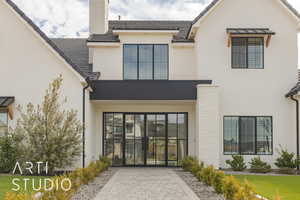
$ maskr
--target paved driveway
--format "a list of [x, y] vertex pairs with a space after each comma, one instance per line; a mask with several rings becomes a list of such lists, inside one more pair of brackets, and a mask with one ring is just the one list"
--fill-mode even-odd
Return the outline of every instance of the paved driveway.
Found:
[[150, 168], [121, 168], [111, 179], [98, 194], [94, 200], [200, 200], [194, 193], [186, 184], [172, 169]]

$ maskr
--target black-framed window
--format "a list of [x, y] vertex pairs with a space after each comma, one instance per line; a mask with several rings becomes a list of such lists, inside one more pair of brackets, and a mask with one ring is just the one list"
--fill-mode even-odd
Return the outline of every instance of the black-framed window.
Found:
[[224, 150], [224, 154], [228, 154], [257, 155], [269, 155], [273, 154], [273, 144], [272, 121], [272, 117], [266, 116], [251, 117], [247, 116], [243, 117], [244, 116], [225, 116], [223, 123], [223, 133], [224, 135], [223, 140]]
[[263, 69], [264, 67], [264, 38], [262, 37], [233, 37], [232, 40], [232, 68], [259, 69]]
[[0, 109], [0, 135], [2, 135], [6, 133], [7, 133], [8, 129], [8, 114], [6, 109]]
[[125, 44], [123, 48], [123, 78], [126, 80], [168, 80], [168, 61], [169, 57], [168, 46], [167, 44]]

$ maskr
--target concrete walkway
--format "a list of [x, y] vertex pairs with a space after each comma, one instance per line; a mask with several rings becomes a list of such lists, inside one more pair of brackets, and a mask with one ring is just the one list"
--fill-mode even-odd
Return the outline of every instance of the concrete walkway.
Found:
[[195, 194], [186, 184], [172, 169], [150, 168], [121, 168], [111, 179], [96, 196], [95, 200], [200, 200]]

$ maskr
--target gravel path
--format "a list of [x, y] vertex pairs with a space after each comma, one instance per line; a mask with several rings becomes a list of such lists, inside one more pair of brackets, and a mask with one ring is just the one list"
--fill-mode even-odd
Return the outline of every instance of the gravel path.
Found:
[[195, 193], [201, 200], [224, 200], [224, 198], [220, 195], [216, 194], [216, 193], [212, 187], [207, 186], [203, 183], [198, 181], [196, 177], [189, 172], [186, 172], [181, 169], [175, 169], [174, 171], [176, 172], [178, 176], [182, 178], [187, 184]]
[[82, 185], [79, 189], [71, 199], [72, 200], [90, 200], [94, 199], [99, 192], [110, 179], [118, 170], [117, 168], [110, 168], [110, 169], [102, 173], [97, 177], [96, 176], [95, 180], [87, 185]]

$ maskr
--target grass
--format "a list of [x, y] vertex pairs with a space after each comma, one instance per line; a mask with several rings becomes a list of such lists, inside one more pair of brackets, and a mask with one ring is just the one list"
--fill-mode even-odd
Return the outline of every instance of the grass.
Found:
[[268, 176], [260, 175], [262, 176], [252, 175], [234, 175], [235, 177], [241, 181], [243, 181], [246, 179], [255, 186], [257, 193], [267, 198], [271, 199], [275, 198], [274, 197], [278, 192], [279, 196], [280, 194], [281, 200], [300, 200], [300, 176]]
[[[27, 188], [26, 192], [30, 193], [31, 191], [32, 193], [32, 182], [31, 180], [34, 179], [35, 181], [35, 187], [39, 187], [39, 180], [41, 179], [48, 178], [46, 177], [36, 177], [30, 176], [32, 177], [19, 176], [1, 175], [0, 176], [0, 200], [3, 200], [6, 193], [7, 192], [13, 192], [12, 189], [17, 187], [12, 183], [13, 178], [18, 178], [22, 180], [18, 182], [16, 182], [22, 189], [23, 192], [24, 190], [24, 183], [23, 179], [25, 178], [29, 178], [30, 180], [30, 182], [27, 183], [28, 188]], [[43, 181], [42, 182], [43, 184]]]

